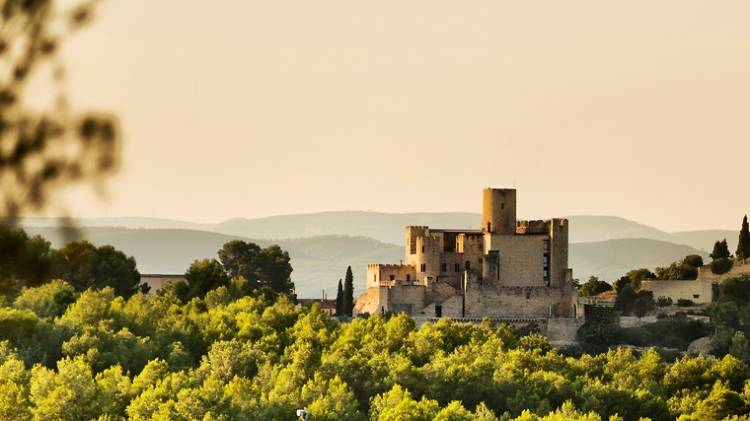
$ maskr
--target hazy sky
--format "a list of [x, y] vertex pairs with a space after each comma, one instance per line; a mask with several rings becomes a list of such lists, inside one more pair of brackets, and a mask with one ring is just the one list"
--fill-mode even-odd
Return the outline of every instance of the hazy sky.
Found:
[[119, 113], [126, 138], [123, 171], [109, 183], [107, 202], [98, 202], [90, 195], [71, 191], [66, 201], [77, 214], [91, 216], [155, 216], [204, 221], [328, 210], [433, 211], [480, 211], [481, 187], [518, 186], [520, 217], [544, 217], [574, 214], [613, 214], [668, 229], [738, 228], [741, 216], [750, 210], [750, 33], [748, 1], [470, 1], [289, 1], [107, 0], [94, 23], [66, 47], [71, 93], [78, 108], [108, 109]]

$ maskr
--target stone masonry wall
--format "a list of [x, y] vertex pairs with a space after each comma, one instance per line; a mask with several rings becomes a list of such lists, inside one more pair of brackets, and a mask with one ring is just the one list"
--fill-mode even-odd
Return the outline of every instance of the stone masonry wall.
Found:
[[499, 250], [499, 286], [545, 286], [543, 271], [543, 245], [548, 236], [542, 235], [487, 235], [489, 250]]
[[413, 265], [395, 264], [369, 264], [367, 268], [367, 287], [373, 287], [378, 286], [385, 282], [398, 281], [404, 282], [417, 280], [415, 267]]
[[675, 304], [678, 299], [687, 299], [699, 304], [707, 304], [712, 302], [713, 292], [713, 282], [709, 281], [693, 280], [678, 280], [674, 281], [664, 280], [655, 280], [651, 281], [641, 281], [641, 290], [652, 291], [654, 299], [661, 297], [670, 297]]
[[486, 287], [470, 285], [465, 292], [466, 317], [535, 317], [544, 318], [554, 316], [571, 317], [573, 310], [573, 297], [571, 292], [563, 289], [550, 287]]

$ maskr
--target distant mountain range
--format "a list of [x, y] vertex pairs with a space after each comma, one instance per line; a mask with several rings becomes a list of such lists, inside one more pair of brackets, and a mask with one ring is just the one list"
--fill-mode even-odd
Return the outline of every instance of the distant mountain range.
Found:
[[[82, 235], [95, 244], [110, 244], [135, 257], [141, 273], [182, 273], [194, 259], [215, 256], [219, 248], [230, 239], [242, 239], [263, 245], [276, 244], [289, 251], [294, 269], [292, 276], [301, 297], [318, 297], [324, 288], [330, 296], [334, 294], [337, 280], [343, 276], [346, 266], [351, 265], [360, 281], [364, 278], [365, 264], [380, 262], [397, 262], [403, 258], [404, 225], [426, 225], [438, 228], [476, 228], [481, 215], [470, 213], [413, 213], [397, 214], [357, 211], [292, 215], [285, 215], [254, 219], [232, 219], [215, 225], [156, 218], [89, 218], [76, 221]], [[625, 219], [611, 216], [570, 216], [571, 232], [570, 263], [576, 277], [584, 281], [592, 274], [611, 281], [633, 268], [664, 265], [690, 254], [708, 255], [715, 240], [726, 238], [732, 251], [736, 246], [738, 232], [722, 230], [691, 231], [670, 233]], [[30, 233], [40, 234], [59, 246], [64, 240], [57, 227], [60, 221], [54, 218], [26, 218], [22, 223]], [[363, 288], [363, 282], [357, 282], [358, 289]]]
[[570, 244], [569, 259], [569, 265], [573, 268], [574, 276], [582, 282], [586, 281], [591, 275], [595, 275], [606, 281], [614, 281], [631, 269], [644, 267], [652, 270], [657, 266], [664, 266], [676, 260], [681, 259], [690, 254], [697, 254], [702, 256], [704, 260], [708, 259], [708, 254], [702, 251], [687, 245], [681, 245], [659, 240], [637, 238], [639, 239], [618, 239], [596, 242]]
[[[335, 236], [320, 236], [305, 238], [277, 240], [255, 239], [206, 231], [178, 229], [134, 229], [114, 227], [88, 227], [79, 229], [82, 237], [98, 245], [110, 244], [136, 258], [140, 273], [184, 273], [192, 261], [203, 258], [215, 258], [223, 243], [236, 239], [251, 241], [262, 246], [278, 244], [291, 254], [293, 270], [292, 277], [300, 297], [320, 297], [324, 289], [329, 296], [335, 296], [338, 279], [343, 278], [347, 266], [351, 265], [355, 273], [357, 291], [363, 290], [366, 264], [376, 262], [397, 262], [404, 257], [402, 247], [365, 237]], [[59, 229], [51, 227], [25, 227], [28, 233], [45, 237], [58, 247], [65, 242]]]

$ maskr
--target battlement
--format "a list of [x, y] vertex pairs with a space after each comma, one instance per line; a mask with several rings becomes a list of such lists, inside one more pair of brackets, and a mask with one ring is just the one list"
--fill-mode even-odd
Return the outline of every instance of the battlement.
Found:
[[518, 220], [516, 223], [516, 234], [522, 235], [537, 234], [548, 234], [548, 223], [551, 221], [537, 220]]
[[371, 263], [367, 265], [368, 270], [369, 269], [402, 269], [406, 267], [413, 267], [413, 265], [400, 263], [402, 264], [378, 263]]

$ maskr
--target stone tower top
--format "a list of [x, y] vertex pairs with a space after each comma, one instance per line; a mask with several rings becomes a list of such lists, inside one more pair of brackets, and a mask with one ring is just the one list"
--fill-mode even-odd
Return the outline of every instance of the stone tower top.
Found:
[[516, 189], [501, 189], [487, 188], [483, 190], [483, 202], [482, 231], [486, 233], [491, 233], [507, 235], [513, 235], [516, 231]]

